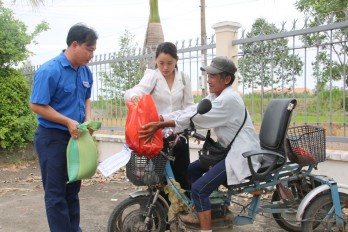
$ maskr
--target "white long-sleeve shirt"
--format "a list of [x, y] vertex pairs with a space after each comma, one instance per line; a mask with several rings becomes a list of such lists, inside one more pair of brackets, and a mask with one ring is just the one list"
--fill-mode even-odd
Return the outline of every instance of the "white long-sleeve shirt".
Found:
[[[238, 93], [229, 85], [218, 97], [214, 94], [211, 94], [206, 97], [212, 102], [212, 109], [204, 115], [197, 114], [193, 119], [196, 128], [212, 128], [217, 137], [218, 142], [225, 147], [231, 142], [244, 120], [245, 114], [245, 106], [243, 100]], [[259, 140], [249, 114], [247, 112], [247, 118], [243, 127], [237, 136], [225, 160], [227, 180], [229, 185], [240, 183], [242, 180], [251, 175], [246, 158], [242, 156], [243, 153], [248, 151], [260, 149]], [[170, 114], [163, 115], [164, 120], [175, 118], [175, 124], [174, 133], [182, 132], [190, 126], [190, 117], [196, 113], [196, 106], [192, 106], [184, 110]], [[254, 170], [258, 170], [262, 157], [252, 157]]]
[[132, 88], [126, 91], [124, 96], [125, 100], [130, 100], [134, 96], [142, 96], [150, 93], [153, 97], [157, 110], [160, 115], [173, 112], [174, 111], [185, 109], [187, 107], [194, 104], [192, 93], [190, 80], [188, 76], [184, 74], [185, 83], [183, 83], [182, 73], [176, 70], [175, 71], [175, 76], [173, 84], [171, 90], [169, 87], [165, 78], [158, 69], [154, 70], [150, 69], [147, 69], [144, 74], [140, 82]]

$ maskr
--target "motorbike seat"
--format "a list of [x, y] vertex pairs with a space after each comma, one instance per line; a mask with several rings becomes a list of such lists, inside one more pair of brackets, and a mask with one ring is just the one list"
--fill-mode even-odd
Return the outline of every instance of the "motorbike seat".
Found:
[[[243, 157], [247, 158], [249, 167], [251, 174], [251, 180], [263, 181], [268, 176], [283, 167], [287, 160], [287, 154], [292, 151], [287, 140], [287, 133], [291, 118], [292, 112], [295, 108], [297, 103], [296, 99], [272, 99], [269, 103], [264, 113], [259, 135], [260, 145], [261, 149], [247, 152], [243, 154]], [[252, 156], [262, 156], [261, 166], [258, 170], [254, 170], [252, 163]]]

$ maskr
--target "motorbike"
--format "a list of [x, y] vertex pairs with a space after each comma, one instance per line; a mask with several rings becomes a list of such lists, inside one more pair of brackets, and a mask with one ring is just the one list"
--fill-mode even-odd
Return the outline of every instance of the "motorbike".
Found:
[[[348, 196], [347, 191], [348, 185], [338, 183], [332, 178], [321, 175], [314, 175], [312, 172], [319, 162], [324, 162], [326, 158], [325, 129], [320, 127], [307, 125], [293, 127], [289, 127], [292, 113], [297, 103], [296, 99], [273, 99], [269, 103], [264, 113], [259, 135], [261, 150], [248, 152], [243, 155], [248, 161], [250, 171], [252, 175], [239, 184], [230, 186], [223, 185], [211, 194], [210, 199], [212, 210], [213, 231], [223, 230], [232, 231], [233, 225], [246, 225], [254, 222], [258, 214], [270, 214], [278, 225], [286, 231], [348, 231]], [[155, 158], [151, 159], [132, 153], [131, 158], [126, 167], [127, 178], [135, 185], [148, 187], [144, 190], [140, 190], [129, 194], [128, 198], [116, 205], [108, 221], [107, 232], [139, 232], [156, 231], [160, 232], [168, 230], [173, 232], [182, 231], [199, 231], [199, 226], [183, 222], [178, 215], [195, 210], [194, 204], [188, 194], [189, 190], [182, 190], [177, 184], [169, 162], [174, 158], [171, 153], [178, 135], [164, 135], [164, 148]], [[197, 133], [192, 119], [198, 114], [205, 114], [210, 110], [211, 104], [209, 100], [205, 99], [198, 104], [197, 111], [191, 118], [190, 128], [181, 133], [204, 141], [204, 136]], [[251, 158], [262, 155], [262, 166], [257, 170], [253, 169]], [[171, 193], [172, 201], [168, 200], [168, 196], [163, 194], [164, 190]], [[249, 196], [248, 202], [238, 197]]]

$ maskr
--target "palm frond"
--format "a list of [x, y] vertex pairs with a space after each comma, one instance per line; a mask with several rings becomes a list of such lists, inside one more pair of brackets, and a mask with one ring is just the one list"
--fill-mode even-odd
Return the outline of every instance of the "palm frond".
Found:
[[[25, 0], [34, 8], [36, 8], [40, 6], [41, 5], [43, 6], [45, 4], [45, 0]], [[13, 4], [16, 4], [17, 0], [12, 0]]]

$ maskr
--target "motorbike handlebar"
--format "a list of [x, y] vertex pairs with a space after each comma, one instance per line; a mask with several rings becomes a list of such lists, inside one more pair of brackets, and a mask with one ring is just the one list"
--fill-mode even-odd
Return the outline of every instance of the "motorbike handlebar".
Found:
[[206, 137], [205, 136], [198, 133], [194, 130], [195, 131], [192, 131], [190, 136], [202, 141], [205, 141]]

